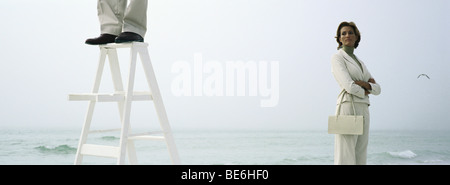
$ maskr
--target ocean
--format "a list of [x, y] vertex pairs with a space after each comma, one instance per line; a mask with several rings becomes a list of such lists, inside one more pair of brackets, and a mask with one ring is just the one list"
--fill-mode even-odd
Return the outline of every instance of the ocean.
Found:
[[[182, 164], [189, 165], [333, 165], [334, 135], [329, 135], [325, 130], [217, 130], [212, 129], [196, 130], [179, 130], [174, 129], [173, 133]], [[424, 130], [371, 130], [368, 151], [368, 164], [373, 165], [450, 165], [450, 135], [448, 131], [438, 130], [434, 131]], [[14, 128], [0, 128], [0, 165], [71, 165], [74, 161], [81, 128], [74, 129]], [[166, 145], [163, 141], [140, 140], [135, 142], [138, 160], [138, 164], [155, 165], [171, 164]], [[117, 146], [119, 141], [119, 132], [105, 133], [89, 134], [88, 143], [104, 144]], [[103, 165], [115, 164], [115, 159], [89, 156], [85, 156], [82, 164]]]

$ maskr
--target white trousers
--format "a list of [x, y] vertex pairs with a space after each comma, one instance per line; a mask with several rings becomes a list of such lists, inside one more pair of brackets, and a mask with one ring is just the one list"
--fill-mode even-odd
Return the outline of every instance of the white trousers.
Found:
[[[369, 136], [370, 116], [369, 111], [368, 104], [364, 103], [354, 103], [357, 115], [364, 115], [363, 135], [349, 135], [335, 134], [334, 160], [334, 164], [339, 165], [362, 165], [366, 164], [367, 158], [367, 151]], [[354, 115], [353, 108], [351, 102], [344, 102], [341, 106], [339, 115]]]
[[105, 33], [109, 34], [118, 35], [123, 32], [133, 32], [138, 34], [144, 37], [147, 30], [147, 8], [148, 0], [131, 0], [127, 7], [127, 0], [99, 0], [97, 5], [99, 21], [100, 21], [101, 33]]

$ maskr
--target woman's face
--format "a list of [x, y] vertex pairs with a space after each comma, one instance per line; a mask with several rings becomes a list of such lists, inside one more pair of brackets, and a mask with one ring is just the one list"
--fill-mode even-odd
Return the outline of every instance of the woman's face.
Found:
[[345, 26], [341, 28], [340, 33], [340, 42], [344, 45], [350, 47], [354, 47], [354, 45], [357, 39], [355, 32], [352, 27], [348, 26]]

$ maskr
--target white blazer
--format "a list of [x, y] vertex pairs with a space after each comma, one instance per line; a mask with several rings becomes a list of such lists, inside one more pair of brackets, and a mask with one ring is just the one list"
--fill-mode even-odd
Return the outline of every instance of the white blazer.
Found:
[[[337, 53], [333, 55], [331, 60], [332, 72], [341, 89], [345, 89], [345, 91], [353, 95], [353, 101], [360, 103], [366, 103], [370, 105], [369, 96], [365, 94], [365, 90], [360, 86], [354, 83], [357, 81], [363, 81], [368, 82], [369, 79], [373, 77], [367, 69], [364, 63], [357, 56], [356, 58], [361, 64], [363, 71], [359, 66], [356, 61], [343, 50], [339, 49]], [[376, 83], [369, 83], [372, 88], [369, 92], [374, 95], [380, 95], [381, 91], [380, 85]], [[344, 96], [343, 102], [347, 101], [351, 101], [349, 96], [346, 92]], [[340, 97], [337, 98], [337, 104], [341, 103], [340, 102]]]

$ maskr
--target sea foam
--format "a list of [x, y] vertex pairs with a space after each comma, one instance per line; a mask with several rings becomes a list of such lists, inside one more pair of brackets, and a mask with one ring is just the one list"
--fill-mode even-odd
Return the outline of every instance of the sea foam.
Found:
[[388, 152], [391, 156], [400, 158], [409, 159], [413, 158], [417, 156], [417, 154], [416, 154], [410, 150], [404, 150], [406, 151], [396, 152]]

